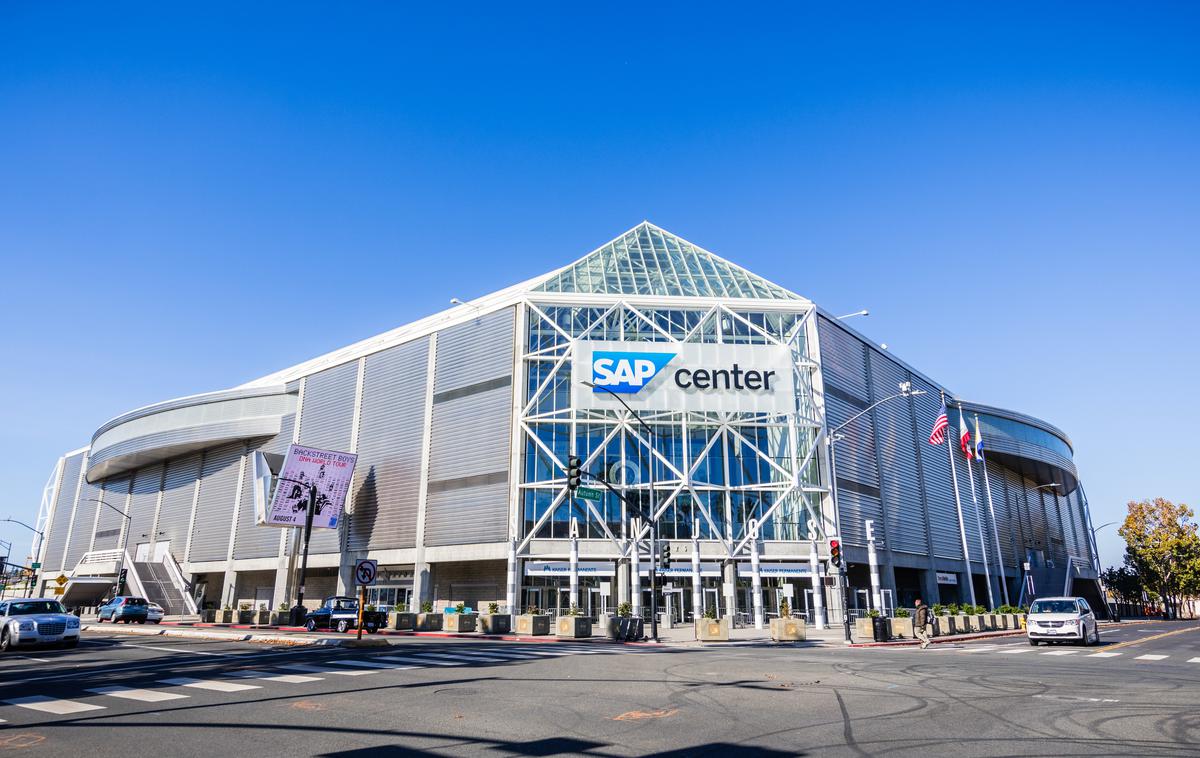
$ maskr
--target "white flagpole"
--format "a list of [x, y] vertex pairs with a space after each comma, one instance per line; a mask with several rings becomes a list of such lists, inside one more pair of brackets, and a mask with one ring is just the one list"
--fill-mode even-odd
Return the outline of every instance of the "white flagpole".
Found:
[[[992, 526], [993, 535], [995, 543], [998, 565], [1000, 570], [999, 579], [1001, 586], [1005, 605], [1009, 605], [1010, 601], [998, 532], [998, 525], [995, 514], [992, 496], [990, 489], [990, 482], [985, 460], [981, 457], [979, 461], [981, 466], [982, 476], [985, 486], [985, 490]], [[977, 438], [979, 426], [977, 413], [975, 414]]]
[[[985, 573], [985, 579], [989, 604], [988, 608], [989, 612], [995, 608], [993, 593], [990, 578], [989, 558], [987, 554], [986, 543], [982, 521], [982, 516], [976, 490], [975, 482], [970, 457], [968, 457], [967, 464], [972, 499], [977, 523], [979, 540], [981, 549], [981, 557]], [[960, 432], [966, 426], [962, 408], [960, 405], [958, 409], [960, 417]]]
[[[952, 431], [947, 423], [946, 443], [951, 470], [958, 519], [962, 544], [967, 571], [967, 582], [971, 604], [975, 606], [976, 600], [971, 569], [968, 542], [966, 535], [953, 452], [952, 438], [957, 434], [957, 430]], [[941, 393], [943, 406], [945, 406], [945, 396], [944, 391]]]

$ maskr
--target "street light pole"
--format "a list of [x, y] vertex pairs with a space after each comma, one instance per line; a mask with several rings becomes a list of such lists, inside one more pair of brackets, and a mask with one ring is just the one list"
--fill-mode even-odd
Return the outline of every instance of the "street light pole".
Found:
[[117, 570], [118, 580], [117, 595], [123, 594], [125, 587], [120, 578], [122, 570], [125, 568], [124, 563], [127, 548], [127, 544], [131, 523], [131, 515], [100, 499], [92, 498], [85, 498], [85, 501], [93, 501], [110, 508], [126, 519], [126, 523], [121, 544]]
[[318, 493], [315, 482], [306, 482], [289, 478], [279, 478], [278, 483], [290, 482], [306, 488], [308, 493], [308, 501], [306, 507], [305, 523], [303, 535], [303, 544], [301, 562], [298, 581], [296, 605], [291, 609], [291, 616], [290, 620], [293, 626], [298, 625], [303, 619], [304, 609], [303, 605], [310, 540]]
[[[38, 538], [38, 544], [41, 545], [44, 540], [44, 532], [22, 521], [11, 518], [0, 519], [0, 522], [5, 522], [14, 523], [24, 527], [34, 532]], [[31, 565], [29, 569], [31, 573], [26, 591], [26, 597], [31, 597], [34, 583], [34, 570]], [[9, 550], [11, 553], [11, 543], [9, 543]], [[36, 554], [33, 559], [37, 558]]]
[[[836, 443], [845, 437], [838, 433], [861, 417], [880, 405], [900, 397], [909, 397], [926, 394], [924, 390], [912, 390], [910, 382], [903, 382], [898, 385], [900, 391], [874, 402], [835, 428], [829, 431], [828, 440], [830, 455], [830, 474], [831, 492], [835, 513], [838, 513], [838, 495], [836, 469]], [[843, 624], [846, 643], [852, 643], [852, 637], [849, 613], [849, 601], [848, 558], [843, 558], [844, 567], [839, 569], [843, 608]]]
[[[655, 642], [659, 641], [658, 631], [657, 570], [658, 532], [654, 470], [654, 431], [617, 393], [606, 387], [583, 381], [582, 384], [596, 390], [605, 392], [617, 400], [631, 415], [647, 433], [649, 449], [649, 510], [647, 514], [650, 525], [651, 557], [649, 571], [651, 590], [651, 637]], [[635, 533], [634, 540], [638, 539]]]

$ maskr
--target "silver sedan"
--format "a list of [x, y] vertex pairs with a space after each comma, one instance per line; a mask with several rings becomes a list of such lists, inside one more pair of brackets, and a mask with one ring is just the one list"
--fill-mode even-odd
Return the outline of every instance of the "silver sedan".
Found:
[[46, 598], [14, 599], [0, 601], [0, 653], [9, 651], [17, 647], [59, 644], [74, 648], [78, 644], [80, 636], [80, 621], [78, 617], [67, 613], [58, 600]]

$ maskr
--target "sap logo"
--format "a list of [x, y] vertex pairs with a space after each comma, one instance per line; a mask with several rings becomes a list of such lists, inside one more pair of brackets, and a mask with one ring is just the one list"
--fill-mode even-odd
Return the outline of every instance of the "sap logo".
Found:
[[593, 392], [602, 392], [601, 387], [615, 393], [633, 394], [638, 392], [649, 382], [675, 357], [676, 353], [655, 353], [604, 351], [594, 351], [592, 358], [592, 382], [595, 386]]

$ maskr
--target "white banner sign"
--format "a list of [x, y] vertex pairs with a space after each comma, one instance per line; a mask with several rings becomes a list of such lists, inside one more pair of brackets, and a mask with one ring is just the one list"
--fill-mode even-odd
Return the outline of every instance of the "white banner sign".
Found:
[[958, 585], [958, 578], [956, 573], [936, 572], [936, 580], [937, 584], [950, 585]]
[[[525, 576], [568, 576], [570, 572], [570, 563], [565, 561], [558, 561], [554, 562], [525, 562]], [[609, 562], [579, 562], [578, 567], [578, 573], [582, 576], [611, 576], [615, 574], [614, 564]]]
[[[764, 561], [759, 563], [759, 572], [761, 577], [809, 577], [811, 568], [808, 563], [773, 563]], [[738, 562], [737, 567], [738, 576], [747, 577], [752, 576], [752, 562]]]
[[[790, 349], [780, 345], [740, 345], [658, 342], [619, 342], [579, 340], [575, 342], [573, 368], [572, 399], [574, 407], [584, 409], [621, 408], [619, 401], [609, 393], [616, 393], [634, 410], [678, 410], [786, 414], [795, 412], [794, 365]], [[584, 380], [596, 386], [583, 385]]]
[[323, 450], [292, 444], [289, 448], [279, 476], [273, 499], [266, 515], [266, 526], [304, 526], [310, 500], [315, 498], [313, 528], [337, 528], [350, 485], [357, 458], [355, 454]]
[[[692, 576], [692, 563], [676, 560], [672, 562], [671, 568], [661, 569], [657, 572], [660, 576], [683, 577], [688, 577]], [[701, 562], [700, 567], [700, 576], [721, 576], [721, 567], [719, 563], [707, 563]], [[647, 569], [642, 573], [649, 573]]]

